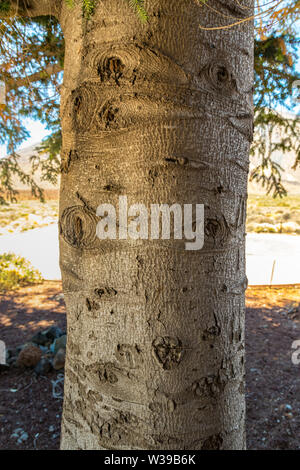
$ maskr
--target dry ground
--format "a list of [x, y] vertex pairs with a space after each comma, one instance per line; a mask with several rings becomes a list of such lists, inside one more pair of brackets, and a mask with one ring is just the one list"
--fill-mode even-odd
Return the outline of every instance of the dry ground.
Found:
[[291, 194], [286, 197], [273, 199], [273, 197], [264, 195], [256, 195], [250, 194], [248, 198], [247, 211], [247, 232], [266, 233], [282, 233], [300, 235], [300, 195], [295, 195]]
[[[247, 437], [249, 449], [300, 449], [300, 366], [292, 365], [291, 358], [293, 341], [300, 340], [300, 285], [282, 288], [250, 287], [247, 292], [246, 340], [247, 356]], [[7, 372], [0, 372], [0, 449], [59, 449], [59, 440], [62, 400], [53, 396], [53, 381], [57, 380], [57, 372], [38, 377], [31, 371], [22, 372], [17, 369], [12, 369]], [[62, 285], [58, 282], [45, 282], [44, 284], [20, 289], [12, 294], [7, 293], [0, 296], [0, 337], [10, 347], [24, 343], [37, 331], [53, 324], [65, 329], [65, 316], [64, 305], [59, 295]], [[24, 430], [29, 437], [19, 445], [16, 437], [10, 437], [17, 428]]]

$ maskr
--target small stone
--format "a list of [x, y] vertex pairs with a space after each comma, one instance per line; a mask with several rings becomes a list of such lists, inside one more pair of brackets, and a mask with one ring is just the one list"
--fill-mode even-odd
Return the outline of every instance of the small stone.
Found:
[[61, 301], [64, 300], [64, 294], [62, 293], [58, 294], [53, 298], [57, 301]]
[[65, 335], [63, 335], [61, 336], [55, 340], [54, 345], [54, 353], [56, 354], [59, 350], [60, 349], [64, 349], [66, 348], [67, 336]]
[[23, 430], [22, 428], [17, 428], [13, 430], [13, 435], [12, 433], [11, 437], [13, 436], [17, 436], [18, 438], [19, 433], [24, 431]]
[[20, 353], [17, 360], [17, 365], [20, 367], [33, 367], [37, 365], [40, 360], [42, 355], [42, 351], [38, 347], [31, 345], [27, 345], [29, 346], [24, 347]]
[[13, 438], [17, 438], [17, 443], [20, 444], [27, 440], [28, 438], [28, 433], [26, 432], [21, 428], [16, 428], [13, 432], [10, 437]]
[[18, 346], [17, 345], [16, 351], [18, 356], [21, 351], [29, 346], [36, 346], [36, 344], [30, 341], [27, 342]]
[[25, 346], [27, 346], [27, 344], [23, 344], [25, 345], [20, 345], [16, 347], [16, 354], [18, 355]]
[[6, 361], [8, 366], [12, 366], [16, 365], [17, 360], [17, 356], [11, 356], [13, 357], [8, 357], [10, 358], [6, 360], [8, 361]]
[[51, 361], [48, 358], [44, 357], [43, 357], [36, 366], [34, 370], [35, 370], [36, 374], [41, 375], [43, 375], [48, 373], [51, 371], [52, 367]]
[[52, 343], [55, 339], [56, 339], [62, 336], [63, 334], [62, 330], [59, 327], [55, 326], [51, 326], [50, 328], [46, 330], [43, 334], [49, 339], [50, 339]]
[[7, 349], [6, 352], [6, 363], [8, 363], [8, 362], [11, 358], [15, 358], [17, 355], [18, 354], [16, 350], [14, 349]]
[[65, 349], [60, 348], [54, 358], [53, 363], [53, 368], [57, 370], [64, 368], [65, 362]]
[[52, 341], [42, 332], [38, 332], [31, 338], [31, 342], [37, 345], [42, 346], [46, 346], [50, 344], [51, 344]]

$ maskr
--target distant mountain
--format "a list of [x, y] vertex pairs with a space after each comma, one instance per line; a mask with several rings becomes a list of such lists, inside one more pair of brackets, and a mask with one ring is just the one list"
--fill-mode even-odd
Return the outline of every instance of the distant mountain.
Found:
[[[23, 149], [16, 151], [20, 158], [18, 160], [20, 166], [25, 173], [33, 176], [35, 181], [41, 188], [46, 189], [58, 189], [58, 185], [54, 185], [46, 181], [42, 180], [41, 170], [38, 170], [32, 175], [32, 170], [31, 160], [30, 160], [32, 156], [37, 154], [37, 151], [34, 149], [40, 145], [40, 143], [35, 144], [30, 146]], [[30, 188], [26, 185], [21, 182], [17, 176], [13, 178], [14, 187], [18, 190], [29, 190]]]

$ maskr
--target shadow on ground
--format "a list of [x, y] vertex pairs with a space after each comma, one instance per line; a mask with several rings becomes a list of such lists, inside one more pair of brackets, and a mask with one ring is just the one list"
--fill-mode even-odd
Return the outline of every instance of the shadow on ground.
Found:
[[[250, 287], [247, 292], [246, 333], [246, 382], [247, 418], [247, 444], [249, 449], [300, 449], [300, 365], [293, 365], [291, 358], [293, 341], [300, 340], [300, 286], [260, 287]], [[0, 391], [1, 395], [0, 414], [0, 449], [58, 449], [59, 445], [62, 404], [62, 397], [53, 392], [53, 387], [61, 372], [52, 372], [46, 376], [36, 376], [32, 370], [21, 371], [15, 367], [0, 374]], [[61, 291], [61, 282], [49, 281], [41, 285], [23, 288], [15, 292], [0, 295], [0, 338], [11, 348], [28, 341], [33, 334], [52, 325], [58, 325], [63, 331], [66, 327], [65, 309]], [[18, 437], [23, 432], [27, 438], [18, 443]]]

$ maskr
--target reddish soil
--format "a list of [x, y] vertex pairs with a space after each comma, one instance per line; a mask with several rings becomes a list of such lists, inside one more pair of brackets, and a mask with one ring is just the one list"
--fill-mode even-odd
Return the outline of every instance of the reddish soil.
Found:
[[[293, 341], [300, 340], [300, 286], [289, 286], [282, 288], [250, 287], [247, 292], [246, 337], [247, 399], [247, 437], [248, 449], [300, 449], [300, 365], [293, 365], [291, 358]], [[7, 371], [0, 370], [0, 449], [59, 449], [59, 441], [62, 400], [52, 396], [52, 381], [56, 380], [60, 371], [37, 377], [33, 371], [12, 368]], [[38, 286], [22, 288], [14, 292], [0, 295], [0, 338], [11, 348], [28, 341], [34, 333], [55, 324], [64, 330], [66, 326], [64, 303], [60, 298], [61, 286], [60, 282], [46, 282]], [[11, 437], [14, 430], [20, 428], [28, 434], [28, 438], [22, 443], [17, 443], [17, 437]]]
[[[27, 449], [59, 449], [60, 426], [62, 407], [62, 398], [53, 398], [52, 393], [53, 386], [52, 381], [56, 380], [61, 371], [55, 371], [39, 377], [31, 370], [21, 370], [17, 368], [11, 368], [8, 372], [1, 370], [0, 375], [0, 449], [16, 449], [20, 450]], [[13, 348], [26, 342], [38, 331], [43, 330], [52, 325], [59, 326], [62, 330], [66, 330], [66, 321], [64, 301], [58, 297], [61, 292], [61, 282], [51, 281], [40, 285], [23, 288], [10, 293], [0, 295], [0, 339], [5, 342], [7, 348]], [[28, 439], [22, 443], [17, 442], [18, 437], [11, 437], [15, 429], [23, 429], [28, 435]]]
[[249, 449], [300, 449], [300, 365], [292, 365], [292, 346], [293, 342], [300, 339], [300, 286], [274, 287], [249, 287], [247, 293], [246, 337], [247, 425], [247, 444]]

